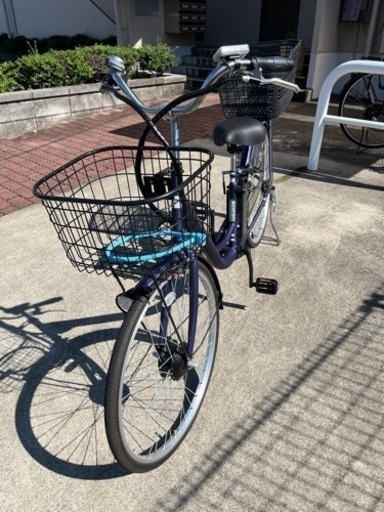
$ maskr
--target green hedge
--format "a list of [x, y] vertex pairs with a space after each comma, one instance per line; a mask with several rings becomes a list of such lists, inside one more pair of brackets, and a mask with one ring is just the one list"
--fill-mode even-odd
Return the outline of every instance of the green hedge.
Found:
[[41, 54], [35, 49], [28, 54], [20, 57], [14, 61], [10, 61], [0, 64], [0, 93], [20, 90], [73, 85], [98, 82], [105, 78], [108, 70], [108, 58], [112, 55], [118, 55], [124, 60], [129, 78], [135, 78], [141, 76], [143, 71], [149, 72], [158, 76], [162, 75], [164, 71], [176, 65], [177, 59], [167, 45], [160, 43], [154, 46], [145, 45], [141, 48], [111, 46], [98, 44], [93, 46], [79, 47], [73, 50], [50, 50], [45, 53]]
[[7, 60], [19, 57], [29, 53], [32, 47], [40, 53], [44, 53], [50, 50], [63, 50], [74, 49], [80, 46], [90, 46], [96, 44], [103, 44], [116, 46], [117, 42], [116, 37], [112, 36], [106, 39], [100, 40], [91, 37], [85, 34], [78, 34], [74, 36], [58, 35], [54, 35], [44, 38], [28, 38], [24, 36], [18, 36], [10, 39], [7, 34], [3, 33], [0, 36], [0, 55], [2, 54], [7, 55], [8, 59]]

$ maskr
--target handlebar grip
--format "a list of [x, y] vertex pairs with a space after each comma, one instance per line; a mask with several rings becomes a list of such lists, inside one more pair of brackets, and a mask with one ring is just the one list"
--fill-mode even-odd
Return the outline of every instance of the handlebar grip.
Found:
[[264, 75], [269, 74], [286, 72], [290, 71], [294, 68], [295, 64], [294, 59], [290, 58], [283, 57], [277, 56], [252, 56], [252, 62], [256, 69], [261, 68]]

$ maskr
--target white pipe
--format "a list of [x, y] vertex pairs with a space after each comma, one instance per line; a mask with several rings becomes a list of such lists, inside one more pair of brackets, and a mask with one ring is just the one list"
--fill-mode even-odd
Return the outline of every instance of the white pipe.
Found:
[[371, 51], [374, 35], [378, 13], [379, 8], [380, 4], [380, 0], [374, 0], [371, 13], [366, 42], [364, 55], [369, 56]]
[[[384, 62], [379, 61], [357, 60], [351, 60], [343, 63], [336, 67], [326, 78], [321, 88], [316, 111], [307, 169], [310, 170], [317, 170], [318, 166], [325, 125], [326, 122], [339, 123], [342, 121], [347, 124], [346, 119], [349, 124], [349, 118], [327, 115], [331, 93], [336, 82], [343, 76], [353, 73], [360, 73], [379, 74], [384, 75]], [[351, 124], [384, 129], [384, 123], [378, 123], [370, 121], [352, 119]]]
[[13, 0], [3, 0], [3, 6], [7, 25], [8, 35], [10, 37], [15, 37], [18, 35], [17, 26], [14, 10], [13, 5]]

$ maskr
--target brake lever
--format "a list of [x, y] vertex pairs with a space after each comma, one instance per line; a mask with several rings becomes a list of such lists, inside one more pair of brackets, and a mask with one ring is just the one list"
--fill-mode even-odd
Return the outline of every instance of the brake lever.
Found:
[[301, 89], [298, 85], [288, 82], [278, 78], [265, 79], [260, 73], [260, 78], [256, 78], [252, 76], [248, 75], [243, 75], [242, 80], [247, 83], [251, 81], [254, 81], [262, 85], [267, 85], [271, 84], [272, 85], [281, 86], [285, 88], [293, 90], [296, 93], [305, 92], [305, 90]]

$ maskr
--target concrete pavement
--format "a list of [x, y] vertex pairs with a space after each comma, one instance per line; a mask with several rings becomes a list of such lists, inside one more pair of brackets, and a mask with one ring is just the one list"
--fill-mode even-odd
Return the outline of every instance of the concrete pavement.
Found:
[[[111, 511], [257, 511], [261, 512], [304, 511], [384, 511], [384, 474], [382, 468], [384, 449], [384, 351], [382, 343], [384, 328], [384, 213], [383, 202], [384, 178], [380, 151], [357, 155], [337, 134], [336, 126], [328, 131], [318, 173], [305, 172], [310, 123], [291, 116], [311, 117], [310, 106], [295, 104], [276, 125], [276, 186], [280, 203], [274, 220], [282, 242], [279, 247], [263, 245], [254, 252], [256, 275], [274, 277], [280, 282], [277, 296], [259, 295], [247, 288], [247, 266], [242, 258], [228, 270], [219, 272], [226, 306], [220, 317], [220, 344], [214, 373], [205, 403], [190, 434], [170, 460], [154, 472], [143, 475], [125, 475], [110, 455], [104, 432], [102, 399], [104, 379], [109, 357], [121, 318], [113, 302], [118, 289], [113, 279], [80, 273], [69, 264], [41, 205], [35, 204], [4, 215], [0, 222], [2, 272], [0, 286], [0, 366], [1, 434], [0, 497], [3, 509], [11, 512], [64, 511], [100, 512]], [[211, 103], [196, 116], [197, 133], [189, 132], [184, 140], [203, 138], [200, 142], [210, 146], [203, 113], [219, 113]], [[221, 169], [228, 163], [218, 154], [212, 171], [215, 203], [221, 200]], [[94, 118], [94, 132], [108, 141], [119, 134], [109, 132], [106, 117]], [[68, 159], [71, 137], [61, 139], [67, 149], [53, 157], [52, 140], [44, 146], [47, 157]], [[33, 155], [33, 138], [28, 138], [28, 152]], [[19, 162], [9, 149], [11, 164]], [[6, 141], [2, 146], [10, 149], [15, 142]]]

